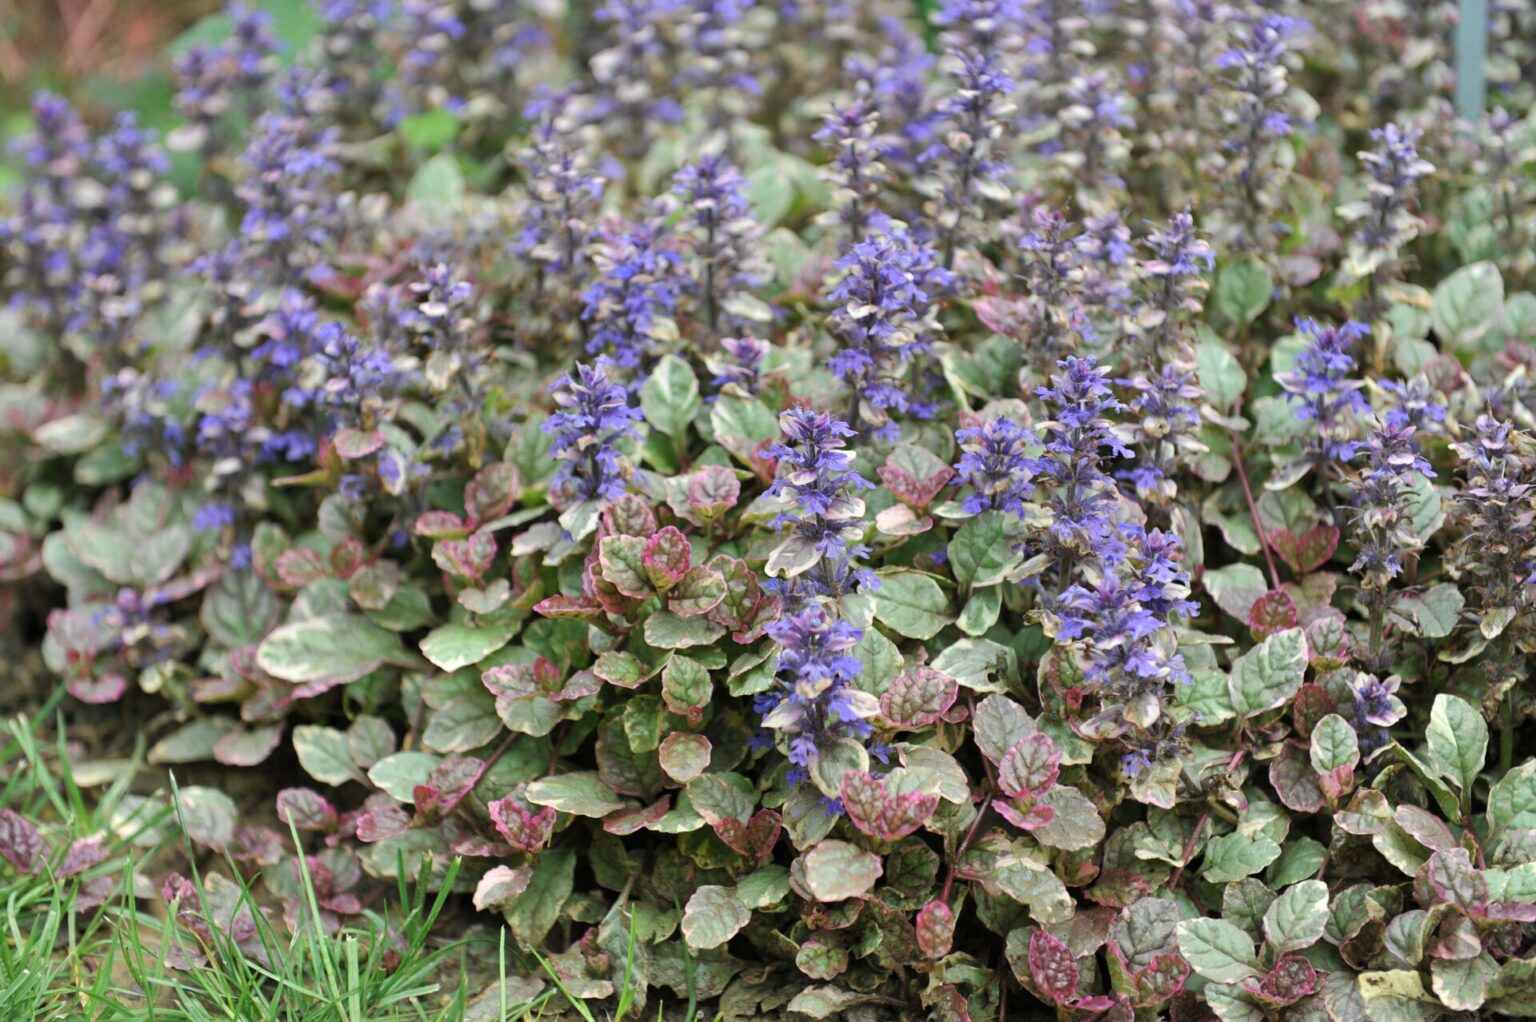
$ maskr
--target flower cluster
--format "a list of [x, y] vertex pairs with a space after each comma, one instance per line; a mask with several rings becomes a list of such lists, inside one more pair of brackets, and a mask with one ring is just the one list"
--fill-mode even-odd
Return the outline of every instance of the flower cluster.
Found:
[[924, 414], [925, 409], [914, 403], [911, 387], [904, 382], [914, 357], [928, 350], [931, 334], [937, 330], [934, 302], [935, 292], [948, 284], [951, 276], [937, 266], [937, 255], [930, 247], [903, 230], [892, 230], [855, 243], [835, 265], [846, 272], [830, 295], [839, 304], [830, 319], [843, 345], [828, 367], [849, 387], [849, 422], [856, 427], [865, 420], [881, 427], [888, 424], [892, 413]]
[[684, 260], [667, 227], [656, 219], [636, 223], [610, 221], [598, 227], [590, 255], [594, 278], [584, 293], [582, 319], [588, 330], [587, 351], [594, 355], [607, 354], [625, 369], [645, 371], [660, 354], [660, 346], [677, 335], [673, 314], [685, 285]]
[[870, 719], [879, 712], [877, 700], [854, 684], [863, 664], [851, 652], [863, 633], [847, 621], [833, 619], [822, 606], [811, 604], [797, 612], [789, 613], [768, 628], [769, 637], [778, 645], [775, 688], [755, 698], [755, 708], [763, 717], [763, 726], [788, 735], [788, 760], [797, 768], [791, 782], [807, 780], [821, 750], [837, 740], [864, 741], [874, 732]]
[[1339, 327], [1323, 326], [1311, 318], [1297, 321], [1298, 328], [1309, 340], [1290, 371], [1275, 376], [1295, 408], [1295, 419], [1307, 424], [1306, 449], [1310, 464], [1321, 473], [1330, 466], [1350, 462], [1358, 449], [1356, 417], [1368, 414], [1369, 406], [1362, 392], [1364, 382], [1351, 376], [1357, 366], [1349, 351], [1355, 341], [1369, 335], [1369, 328], [1357, 321], [1348, 321]]
[[1421, 134], [1414, 128], [1405, 129], [1391, 123], [1370, 132], [1377, 148], [1358, 154], [1369, 175], [1366, 199], [1341, 207], [1340, 214], [1356, 223], [1356, 234], [1351, 244], [1349, 266], [1351, 272], [1360, 277], [1371, 277], [1384, 265], [1395, 259], [1399, 251], [1418, 234], [1422, 224], [1414, 212], [1418, 181], [1432, 173], [1435, 167], [1419, 156], [1416, 149]]
[[703, 318], [713, 336], [722, 326], [722, 313], [733, 319], [750, 318], [761, 322], [772, 313], [741, 315], [751, 309], [749, 295], [768, 278], [758, 250], [761, 232], [744, 196], [745, 180], [735, 166], [724, 156], [710, 154], [679, 170], [673, 179], [673, 194], [683, 207], [688, 227], [685, 241], [692, 263], [692, 281], [703, 307]]
[[836, 600], [857, 590], [872, 590], [879, 585], [872, 572], [858, 563], [870, 553], [862, 541], [864, 501], [853, 494], [874, 486], [851, 468], [856, 453], [846, 447], [846, 440], [857, 435], [849, 425], [828, 413], [797, 407], [785, 411], [779, 419], [784, 441], [769, 448], [767, 454], [778, 461], [778, 474], [766, 493], [786, 505], [773, 520], [773, 527], [789, 535], [770, 559], [769, 572], [781, 571], [784, 577], [770, 580], [771, 589], [784, 597], [791, 610], [819, 596]]
[[613, 500], [623, 493], [626, 486], [618, 443], [636, 435], [632, 424], [641, 417], [639, 410], [631, 406], [624, 387], [612, 379], [613, 365], [604, 358], [590, 364], [577, 363], [572, 372], [556, 381], [551, 388], [558, 410], [545, 423], [542, 430], [553, 438], [551, 453], [561, 463], [550, 485], [551, 499], [561, 506], [584, 500]]

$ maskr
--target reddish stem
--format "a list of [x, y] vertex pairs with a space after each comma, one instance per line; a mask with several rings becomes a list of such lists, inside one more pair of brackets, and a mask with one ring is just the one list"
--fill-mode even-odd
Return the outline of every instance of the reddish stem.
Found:
[[1229, 431], [1228, 435], [1233, 448], [1233, 459], [1254, 528], [1258, 536], [1271, 579], [1273, 589], [1277, 590], [1281, 589], [1281, 581], [1271, 551], [1266, 531], [1262, 524], [1247, 476], [1240, 447], [1240, 439], [1235, 431]]

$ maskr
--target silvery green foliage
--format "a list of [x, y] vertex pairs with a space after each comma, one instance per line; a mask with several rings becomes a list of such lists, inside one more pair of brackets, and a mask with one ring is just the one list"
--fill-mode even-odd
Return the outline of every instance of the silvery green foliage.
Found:
[[[279, 42], [276, 19], [238, 7], [179, 53], [176, 145], [201, 161], [184, 176], [143, 124], [40, 95], [15, 155], [21, 181], [1, 207], [0, 625], [67, 687], [69, 712], [149, 727], [153, 762], [272, 771], [277, 828], [251, 822], [213, 785], [182, 789], [188, 837], [262, 879], [256, 906], [215, 882], [206, 914], [179, 872], [133, 886], [164, 898], [186, 945], [262, 954], [257, 911], [337, 930], [404, 872], [453, 893], [543, 955], [565, 991], [613, 1014], [626, 988], [647, 1004], [700, 1002], [725, 1018], [997, 1018], [1446, 1019], [1536, 1012], [1536, 794], [1529, 659], [1536, 650], [1536, 386], [1529, 4], [1492, 3], [1494, 110], [1477, 126], [1446, 115], [1448, 5], [1237, 0], [956, 0], [921, 25], [903, 5], [828, 0], [620, 0], [556, 8], [491, 0], [326, 0], [308, 45]], [[0, 811], [0, 870], [83, 877], [79, 904], [104, 896], [102, 848], [12, 810]], [[303, 897], [294, 834], [317, 897]]]

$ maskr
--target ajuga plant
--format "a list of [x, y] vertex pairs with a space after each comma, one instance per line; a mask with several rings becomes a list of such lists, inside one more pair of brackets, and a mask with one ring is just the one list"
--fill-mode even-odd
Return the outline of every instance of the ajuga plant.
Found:
[[[308, 20], [231, 7], [174, 50], [174, 105], [149, 117], [38, 95], [6, 165], [0, 225], [0, 634], [61, 683], [72, 749], [106, 732], [144, 730], [152, 762], [200, 772], [182, 812], [199, 870], [235, 866], [256, 895], [205, 914], [199, 944], [260, 961], [265, 926], [342, 928], [393, 883], [416, 882], [462, 904], [438, 918], [495, 928], [541, 957], [516, 990], [563, 992], [604, 1016], [845, 1019], [1037, 1019], [1417, 1022], [1536, 1015], [1536, 386], [1531, 5], [1490, 4], [1490, 111], [1472, 124], [1451, 113], [1453, 3], [1204, 0], [885, 2], [323, 0]], [[0, 818], [0, 873], [56, 870], [40, 820]], [[188, 912], [184, 864], [119, 886], [144, 914]]]

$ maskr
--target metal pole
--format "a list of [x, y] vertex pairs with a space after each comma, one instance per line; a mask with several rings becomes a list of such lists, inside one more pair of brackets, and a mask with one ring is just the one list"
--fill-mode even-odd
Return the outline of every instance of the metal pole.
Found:
[[1459, 0], [1459, 17], [1455, 33], [1456, 109], [1459, 116], [1470, 121], [1478, 120], [1485, 111], [1487, 97], [1485, 71], [1489, 31], [1488, 0]]

